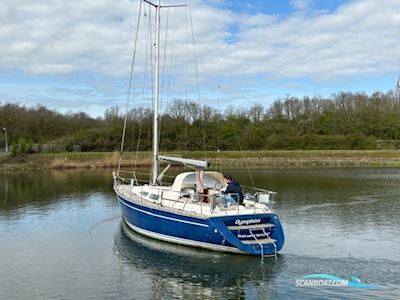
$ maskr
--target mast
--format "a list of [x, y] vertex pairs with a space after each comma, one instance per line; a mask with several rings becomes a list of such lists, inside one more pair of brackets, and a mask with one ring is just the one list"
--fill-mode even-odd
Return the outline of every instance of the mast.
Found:
[[156, 36], [155, 49], [156, 54], [155, 77], [154, 94], [153, 109], [154, 113], [153, 118], [153, 153], [152, 168], [152, 172], [151, 185], [157, 185], [158, 169], [158, 162], [159, 142], [158, 127], [159, 115], [158, 111], [159, 93], [159, 77], [160, 55], [160, 11], [161, 7], [160, 4], [160, 0], [157, 0], [157, 4], [155, 5], [156, 9]]

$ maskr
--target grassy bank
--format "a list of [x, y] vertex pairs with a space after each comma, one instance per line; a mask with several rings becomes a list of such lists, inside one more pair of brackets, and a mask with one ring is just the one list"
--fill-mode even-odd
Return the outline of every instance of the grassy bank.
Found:
[[[209, 152], [163, 153], [167, 155], [202, 159], [206, 158], [214, 164], [221, 163], [226, 166], [243, 166], [247, 164], [251, 166], [264, 166], [268, 167], [291, 166], [400, 166], [400, 151], [392, 150], [369, 151], [321, 150], [281, 151], [266, 151], [226, 151], [219, 154], [216, 152]], [[26, 154], [13, 157], [12, 156], [0, 155], [0, 170], [7, 171], [32, 169], [36, 170], [45, 169], [63, 169], [86, 168], [113, 168], [118, 164], [119, 154], [115, 152], [67, 152], [65, 153], [48, 153]], [[136, 165], [145, 167], [150, 166], [151, 160], [151, 152], [140, 152], [137, 156], [133, 153], [125, 153], [122, 160], [122, 166], [125, 168], [132, 168], [136, 160]]]

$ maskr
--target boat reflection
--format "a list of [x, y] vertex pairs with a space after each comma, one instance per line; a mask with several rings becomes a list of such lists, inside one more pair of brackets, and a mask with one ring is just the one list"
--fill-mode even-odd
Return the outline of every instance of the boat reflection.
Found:
[[281, 263], [273, 257], [264, 259], [262, 264], [260, 257], [215, 252], [166, 243], [145, 237], [134, 232], [127, 226], [125, 222], [121, 220], [121, 229], [114, 236], [114, 253], [123, 264], [130, 264], [133, 269], [149, 272], [152, 279], [152, 289], [156, 298], [162, 297], [210, 299], [231, 298], [235, 299], [256, 298], [267, 299], [271, 298], [271, 290], [275, 280], [275, 275], [280, 267]]

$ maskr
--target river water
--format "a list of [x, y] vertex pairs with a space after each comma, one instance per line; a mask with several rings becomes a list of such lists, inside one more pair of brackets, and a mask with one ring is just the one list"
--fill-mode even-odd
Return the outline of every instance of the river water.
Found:
[[[256, 169], [253, 173], [255, 185], [279, 192], [274, 209], [279, 214], [286, 236], [286, 243], [277, 259], [254, 257], [205, 251], [155, 241], [124, 230], [121, 223], [120, 210], [111, 187], [110, 170], [55, 171], [0, 174], [0, 299], [379, 299], [400, 299], [400, 170], [395, 168], [304, 168], [300, 169]], [[310, 287], [296, 286], [296, 280], [311, 274], [327, 274], [347, 279], [356, 275], [363, 284], [376, 285], [379, 289], [366, 289], [354, 287]], [[228, 171], [244, 185], [251, 185], [245, 170], [237, 169]]]

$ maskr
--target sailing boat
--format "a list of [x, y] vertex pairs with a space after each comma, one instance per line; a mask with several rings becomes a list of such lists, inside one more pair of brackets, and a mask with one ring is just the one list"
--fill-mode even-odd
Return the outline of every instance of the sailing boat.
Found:
[[[278, 217], [269, 207], [277, 193], [262, 189], [256, 189], [256, 193], [246, 193], [243, 203], [236, 203], [226, 208], [221, 201], [221, 191], [225, 186], [222, 173], [206, 170], [211, 166], [209, 161], [159, 155], [159, 115], [158, 111], [159, 91], [160, 39], [160, 11], [162, 7], [159, 0], [154, 4], [149, 1], [143, 0], [156, 8], [156, 58], [154, 95], [153, 108], [154, 112], [153, 125], [153, 151], [151, 180], [149, 184], [140, 185], [135, 174], [130, 178], [126, 178], [121, 175], [120, 168], [113, 172], [114, 183], [113, 187], [121, 207], [123, 220], [131, 229], [140, 234], [163, 241], [218, 251], [258, 255], [276, 255], [283, 246], [284, 242], [284, 234]], [[193, 172], [184, 172], [177, 175], [171, 185], [162, 185], [161, 181], [166, 171], [172, 164], [178, 164], [192, 168]], [[159, 173], [159, 164], [160, 160], [168, 165], [163, 171]]]

